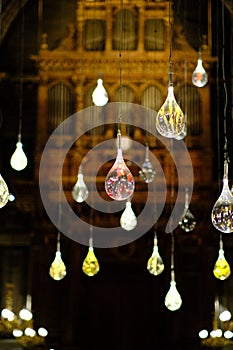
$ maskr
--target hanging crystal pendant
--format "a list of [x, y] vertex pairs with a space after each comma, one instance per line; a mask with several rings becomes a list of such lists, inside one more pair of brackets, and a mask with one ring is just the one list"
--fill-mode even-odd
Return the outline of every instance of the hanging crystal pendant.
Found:
[[215, 228], [222, 232], [227, 233], [233, 232], [233, 197], [230, 191], [228, 183], [228, 161], [229, 160], [225, 159], [224, 164], [224, 169], [223, 186], [222, 191], [212, 210], [211, 217], [212, 222]]
[[125, 209], [122, 214], [120, 220], [120, 224], [123, 229], [129, 231], [134, 229], [137, 225], [137, 219], [132, 209], [131, 202], [130, 200], [127, 200]]
[[84, 181], [82, 172], [82, 168], [80, 165], [79, 172], [77, 177], [77, 181], [74, 186], [72, 192], [72, 196], [75, 201], [79, 203], [80, 203], [84, 202], [87, 198], [89, 193], [86, 185]]
[[182, 300], [180, 295], [176, 287], [176, 283], [174, 279], [174, 271], [172, 271], [172, 277], [170, 283], [170, 287], [168, 293], [166, 294], [165, 301], [165, 305], [170, 311], [174, 311], [178, 310], [181, 306], [182, 304]]
[[228, 278], [230, 276], [231, 272], [230, 266], [226, 260], [224, 254], [222, 237], [220, 235], [220, 246], [218, 258], [214, 266], [213, 273], [216, 278], [220, 280], [224, 280]]
[[27, 158], [23, 150], [23, 146], [20, 140], [21, 138], [19, 135], [19, 139], [17, 143], [16, 144], [16, 149], [13, 154], [10, 161], [11, 167], [16, 170], [19, 171], [23, 170], [27, 165]]
[[90, 237], [89, 244], [88, 252], [83, 262], [82, 269], [82, 270], [87, 276], [91, 277], [97, 274], [98, 273], [100, 268], [99, 265], [98, 261], [94, 253], [93, 242], [92, 237]]
[[185, 201], [185, 205], [184, 212], [183, 212], [181, 220], [179, 221], [179, 225], [185, 232], [189, 232], [193, 230], [195, 228], [196, 222], [194, 217], [189, 208], [189, 201], [188, 192], [188, 188], [186, 188]]
[[123, 158], [121, 146], [121, 135], [119, 131], [117, 136], [118, 140], [118, 146], [117, 157], [114, 164], [108, 173], [105, 180], [105, 190], [109, 197], [115, 200], [120, 201], [125, 200], [129, 198], [133, 195], [135, 183], [134, 184], [134, 179], [132, 174], [126, 165]]
[[103, 106], [107, 104], [108, 100], [108, 95], [106, 90], [103, 85], [103, 80], [99, 78], [97, 81], [97, 86], [94, 90], [92, 94], [92, 98], [93, 102], [96, 106]]
[[146, 183], [149, 183], [153, 181], [155, 174], [155, 172], [151, 163], [149, 159], [149, 147], [147, 143], [146, 147], [146, 151], [145, 160], [142, 166], [140, 171], [139, 172], [140, 179]]
[[197, 61], [197, 65], [192, 75], [192, 82], [195, 86], [199, 87], [203, 87], [207, 84], [208, 80], [208, 77], [206, 72], [203, 66], [201, 56], [201, 50], [199, 50], [199, 56]]
[[154, 243], [153, 250], [152, 254], [147, 263], [147, 269], [152, 275], [157, 276], [161, 274], [163, 272], [164, 268], [164, 264], [162, 259], [159, 253], [158, 248], [158, 246], [157, 235], [155, 231], [154, 238]]
[[63, 279], [66, 275], [66, 267], [61, 257], [60, 244], [60, 233], [58, 233], [57, 238], [57, 250], [55, 254], [55, 258], [50, 267], [49, 272], [50, 275], [53, 279], [58, 281]]
[[185, 123], [184, 113], [182, 111], [175, 98], [172, 80], [172, 76], [171, 61], [170, 63], [169, 80], [168, 93], [167, 97], [164, 103], [158, 112], [156, 116], [156, 127], [158, 132], [163, 136], [169, 138], [175, 138], [179, 136], [183, 132]]
[[0, 208], [4, 207], [7, 203], [9, 198], [9, 191], [6, 183], [0, 173]]

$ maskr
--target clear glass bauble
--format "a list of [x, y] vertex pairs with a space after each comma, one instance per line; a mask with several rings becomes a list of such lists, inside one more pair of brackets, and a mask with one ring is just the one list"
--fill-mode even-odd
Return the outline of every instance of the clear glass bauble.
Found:
[[182, 304], [182, 300], [180, 295], [178, 291], [177, 292], [176, 283], [175, 281], [171, 281], [170, 284], [170, 288], [165, 298], [165, 305], [170, 311], [174, 311], [178, 310], [181, 306]]
[[168, 89], [168, 94], [166, 99], [164, 103], [158, 112], [156, 116], [156, 128], [159, 133], [163, 136], [169, 138], [175, 138], [177, 137], [183, 132], [185, 124], [185, 118], [184, 114], [175, 99], [173, 86], [169, 86]]

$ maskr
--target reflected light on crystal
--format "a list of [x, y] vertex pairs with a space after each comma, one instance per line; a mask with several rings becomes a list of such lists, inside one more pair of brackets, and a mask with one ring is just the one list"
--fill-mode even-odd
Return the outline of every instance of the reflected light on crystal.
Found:
[[63, 279], [66, 275], [66, 267], [63, 261], [62, 262], [61, 253], [60, 251], [56, 251], [55, 256], [55, 258], [50, 267], [49, 272], [50, 275], [53, 279], [58, 281]]
[[170, 284], [170, 288], [165, 298], [165, 305], [170, 311], [174, 311], [178, 310], [181, 306], [182, 304], [182, 300], [180, 295], [178, 291], [177, 292], [176, 283], [175, 281], [171, 281]]
[[48, 331], [43, 327], [40, 327], [38, 330], [38, 334], [42, 337], [46, 337], [48, 335]]
[[10, 202], [16, 201], [15, 200], [15, 196], [11, 193], [10, 192], [8, 199]]
[[233, 332], [229, 330], [228, 330], [224, 332], [224, 337], [227, 339], [231, 339], [233, 336]]
[[96, 106], [103, 106], [107, 104], [108, 100], [108, 95], [106, 90], [103, 85], [103, 81], [102, 79], [98, 79], [97, 82], [97, 86], [94, 90], [92, 94], [92, 98], [93, 102]]
[[87, 255], [83, 261], [82, 270], [87, 276], [91, 277], [97, 274], [98, 273], [100, 268], [99, 265], [98, 261], [94, 253], [94, 249], [91, 245], [91, 247], [89, 247]]
[[21, 337], [23, 335], [23, 331], [19, 329], [14, 329], [13, 332], [13, 336], [17, 338], [17, 337]]
[[8, 319], [8, 321], [13, 321], [15, 317], [15, 315], [12, 311], [7, 308], [4, 308], [1, 312], [1, 316], [6, 319]]
[[227, 161], [225, 161], [224, 166], [224, 171], [223, 186], [222, 191], [212, 210], [211, 217], [211, 219], [213, 224], [216, 229], [222, 232], [227, 233], [233, 232], [233, 197], [229, 188], [228, 181], [228, 165]]
[[158, 132], [163, 136], [169, 138], [175, 138], [177, 137], [183, 132], [185, 123], [185, 119], [184, 114], [181, 109], [179, 105], [177, 103], [174, 95], [174, 91], [173, 86], [170, 85], [168, 88], [168, 94], [166, 99], [164, 103], [158, 112], [156, 116], [156, 127]]
[[33, 316], [30, 310], [29, 310], [25, 308], [24, 308], [20, 310], [19, 315], [21, 319], [27, 321], [31, 320]]
[[114, 164], [108, 173], [105, 180], [105, 190], [109, 197], [115, 200], [120, 201], [125, 200], [129, 198], [133, 195], [134, 189], [135, 184], [134, 179], [132, 174], [126, 165], [124, 161], [121, 148], [118, 148], [117, 157]]
[[222, 330], [220, 329], [214, 329], [216, 330], [212, 330], [210, 333], [210, 336], [213, 338], [219, 337], [218, 338], [222, 337]]
[[123, 229], [129, 231], [134, 229], [137, 225], [137, 219], [133, 211], [131, 206], [131, 202], [127, 200], [125, 209], [123, 212], [120, 219], [120, 224]]
[[9, 191], [6, 183], [0, 174], [0, 208], [4, 207], [7, 203], [9, 199]]
[[213, 273], [216, 278], [220, 280], [224, 280], [226, 279], [230, 276], [231, 272], [230, 266], [226, 260], [224, 254], [224, 250], [222, 249], [220, 249], [218, 258], [214, 266]]
[[16, 170], [19, 171], [23, 170], [27, 165], [27, 158], [23, 150], [23, 146], [21, 142], [17, 142], [16, 147], [16, 149], [13, 154], [10, 161], [11, 167]]
[[197, 87], [203, 87], [207, 84], [208, 80], [208, 77], [206, 72], [204, 68], [202, 63], [202, 59], [200, 57], [197, 62], [197, 65], [194, 71], [193, 70], [192, 79], [192, 83]]
[[160, 255], [158, 250], [158, 246], [156, 245], [154, 245], [152, 254], [150, 258], [148, 260], [147, 265], [147, 269], [152, 275], [157, 276], [161, 274], [164, 270], [164, 264], [162, 259]]
[[149, 159], [149, 148], [147, 144], [146, 149], [146, 154], [144, 162], [142, 165], [141, 169], [139, 172], [140, 179], [146, 183], [149, 183], [153, 181], [155, 174], [155, 172], [151, 163]]
[[220, 313], [219, 317], [220, 321], [225, 322], [230, 320], [231, 318], [231, 312], [228, 310], [224, 310], [224, 311]]
[[33, 329], [29, 327], [27, 327], [24, 331], [24, 333], [26, 336], [33, 337], [36, 335], [36, 331]]
[[199, 337], [202, 339], [204, 339], [208, 337], [208, 331], [205, 329], [201, 330], [199, 333]]
[[79, 203], [80, 203], [84, 202], [87, 198], [89, 193], [86, 185], [83, 178], [83, 174], [80, 172], [79, 172], [77, 177], [77, 181], [74, 186], [72, 192], [72, 196], [75, 201]]

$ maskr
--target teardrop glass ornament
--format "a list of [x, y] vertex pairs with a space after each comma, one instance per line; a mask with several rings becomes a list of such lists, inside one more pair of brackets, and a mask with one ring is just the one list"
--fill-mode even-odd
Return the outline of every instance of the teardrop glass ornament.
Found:
[[129, 231], [134, 229], [137, 225], [137, 219], [135, 214], [132, 209], [131, 203], [129, 200], [126, 203], [126, 205], [125, 209], [122, 214], [120, 220], [120, 224], [123, 229]]
[[193, 70], [192, 79], [192, 83], [197, 87], [203, 87], [207, 84], [208, 80], [208, 76], [203, 66], [202, 60], [201, 57], [201, 53], [199, 50], [199, 57], [197, 61], [197, 65], [194, 71]]
[[96, 275], [99, 271], [99, 264], [97, 259], [94, 253], [94, 248], [91, 246], [89, 246], [87, 255], [83, 261], [82, 270], [86, 275], [90, 277]]
[[81, 168], [80, 166], [79, 172], [77, 176], [77, 181], [74, 186], [72, 192], [72, 196], [75, 201], [79, 203], [81, 203], [85, 201], [88, 198], [89, 192], [86, 185], [84, 181], [84, 179]]
[[144, 164], [143, 162], [140, 172], [139, 170], [139, 175], [140, 179], [146, 183], [149, 183], [153, 181], [155, 174], [155, 172], [151, 163], [149, 159], [149, 147], [150, 146], [146, 145], [146, 152], [145, 159]]
[[147, 269], [152, 275], [157, 276], [161, 274], [163, 272], [164, 268], [164, 264], [162, 259], [159, 253], [157, 241], [157, 236], [155, 233], [154, 242], [153, 250], [152, 254], [147, 263]]
[[114, 164], [108, 173], [105, 180], [105, 190], [109, 197], [115, 200], [120, 201], [125, 200], [129, 198], [133, 195], [135, 184], [134, 179], [132, 174], [126, 165], [123, 158], [121, 146], [121, 140], [120, 142], [121, 136], [118, 131], [118, 145], [117, 156]]
[[173, 279], [172, 281], [171, 279], [170, 286], [168, 293], [166, 294], [165, 301], [165, 305], [170, 311], [174, 311], [178, 310], [181, 306], [182, 304], [182, 300], [180, 295], [178, 291], [177, 292], [176, 283]]
[[231, 271], [230, 266], [226, 260], [224, 255], [224, 251], [223, 249], [219, 249], [219, 253], [218, 258], [214, 266], [213, 273], [216, 278], [220, 280], [224, 280], [228, 278], [231, 274]]
[[11, 157], [10, 164], [12, 168], [18, 171], [20, 171], [24, 169], [27, 165], [27, 158], [23, 150], [23, 146], [21, 142], [19, 140], [16, 144], [16, 149], [12, 155]]
[[7, 203], [9, 199], [9, 192], [8, 187], [6, 183], [0, 173], [0, 208], [4, 207]]
[[184, 128], [185, 120], [184, 114], [175, 99], [173, 86], [172, 82], [172, 78], [171, 61], [170, 64], [168, 93], [168, 94], [164, 103], [158, 112], [156, 116], [156, 127], [158, 132], [163, 136], [169, 138], [175, 138], [179, 136], [183, 132]]
[[224, 162], [224, 171], [223, 186], [222, 191], [212, 210], [211, 217], [212, 222], [215, 228], [220, 231], [226, 233], [228, 233], [233, 232], [233, 197], [229, 188], [228, 181], [228, 162], [226, 159]]
[[49, 272], [50, 275], [53, 279], [58, 281], [63, 279], [66, 275], [66, 267], [61, 257], [61, 253], [58, 249], [55, 254], [55, 258], [50, 267]]
[[92, 94], [92, 98], [93, 102], [96, 106], [103, 106], [107, 104], [108, 100], [108, 95], [106, 90], [103, 85], [103, 80], [99, 78], [97, 81], [97, 86], [94, 90]]
[[189, 208], [189, 203], [188, 190], [186, 187], [185, 201], [185, 205], [184, 212], [183, 212], [181, 220], [179, 222], [179, 226], [186, 232], [190, 232], [195, 228], [196, 224], [195, 218], [194, 217]]

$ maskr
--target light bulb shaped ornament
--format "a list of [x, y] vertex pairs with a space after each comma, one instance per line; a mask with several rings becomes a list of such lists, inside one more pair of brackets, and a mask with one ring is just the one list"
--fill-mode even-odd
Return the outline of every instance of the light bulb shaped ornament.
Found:
[[140, 171], [139, 172], [140, 179], [146, 183], [149, 183], [153, 181], [155, 174], [155, 172], [151, 163], [149, 159], [149, 147], [150, 146], [146, 145], [146, 153], [144, 163], [143, 163]]
[[8, 187], [6, 183], [0, 173], [0, 208], [4, 207], [7, 203], [9, 199], [9, 192]]
[[172, 72], [170, 66], [169, 79], [168, 94], [164, 103], [158, 112], [156, 116], [156, 128], [159, 133], [163, 136], [169, 138], [175, 138], [179, 136], [183, 132], [185, 123], [185, 119], [184, 114], [176, 101], [174, 94], [174, 90], [172, 82]]
[[79, 203], [81, 203], [85, 201], [88, 197], [89, 193], [88, 189], [84, 181], [84, 176], [83, 178], [82, 169], [80, 165], [78, 176], [77, 174], [77, 180], [73, 188], [72, 192], [72, 196], [75, 201]]
[[215, 228], [220, 231], [224, 233], [228, 233], [233, 232], [233, 197], [229, 188], [228, 181], [228, 161], [229, 160], [225, 159], [224, 164], [224, 171], [223, 186], [222, 191], [212, 210], [211, 217], [212, 222]]
[[11, 157], [10, 164], [12, 168], [18, 171], [20, 171], [24, 169], [27, 165], [28, 161], [27, 162], [27, 158], [23, 150], [23, 146], [20, 140], [16, 143], [16, 149], [14, 152]]
[[106, 177], [105, 182], [105, 190], [109, 197], [115, 200], [120, 201], [125, 200], [129, 198], [133, 195], [135, 184], [134, 179], [132, 174], [126, 165], [122, 155], [121, 142], [121, 135], [118, 131], [118, 145], [117, 156], [115, 161], [112, 167], [109, 171]]
[[180, 221], [179, 222], [179, 226], [186, 232], [190, 232], [195, 228], [196, 224], [195, 218], [194, 217], [189, 208], [189, 201], [188, 190], [186, 187], [185, 202], [185, 207]]
[[152, 275], [157, 276], [161, 274], [163, 272], [164, 268], [164, 264], [162, 259], [159, 253], [158, 247], [157, 236], [155, 232], [154, 240], [154, 244], [152, 254], [147, 263], [147, 269]]
[[199, 50], [199, 56], [197, 61], [197, 65], [194, 71], [193, 70], [192, 79], [192, 83], [197, 87], [203, 87], [207, 84], [208, 80], [208, 76], [203, 66], [202, 60], [201, 57], [201, 53]]
[[134, 229], [137, 225], [137, 218], [135, 214], [132, 209], [131, 202], [130, 200], [127, 200], [125, 209], [122, 214], [120, 220], [120, 224], [123, 229], [129, 231]]
[[106, 90], [103, 85], [103, 80], [99, 78], [97, 81], [97, 85], [92, 94], [92, 98], [93, 102], [96, 106], [103, 106], [107, 104], [108, 100], [108, 95]]
[[99, 263], [95, 255], [93, 246], [93, 242], [92, 238], [90, 238], [88, 252], [83, 262], [82, 269], [82, 270], [87, 276], [91, 277], [95, 275], [99, 272], [100, 266], [99, 268]]
[[213, 273], [216, 278], [220, 280], [224, 280], [228, 278], [231, 274], [231, 271], [230, 266], [226, 260], [224, 254], [224, 250], [221, 248], [220, 247], [218, 258], [214, 266]]
[[170, 283], [170, 287], [168, 293], [166, 294], [165, 301], [165, 305], [170, 311], [174, 311], [178, 310], [181, 306], [182, 304], [182, 300], [180, 295], [176, 287], [176, 283], [174, 277], [174, 271], [172, 271], [172, 277]]
[[60, 245], [60, 234], [58, 234], [57, 241], [57, 249], [55, 254], [55, 258], [52, 263], [50, 267], [49, 272], [50, 275], [53, 279], [58, 281], [63, 279], [66, 275], [66, 267], [63, 261], [61, 256]]

